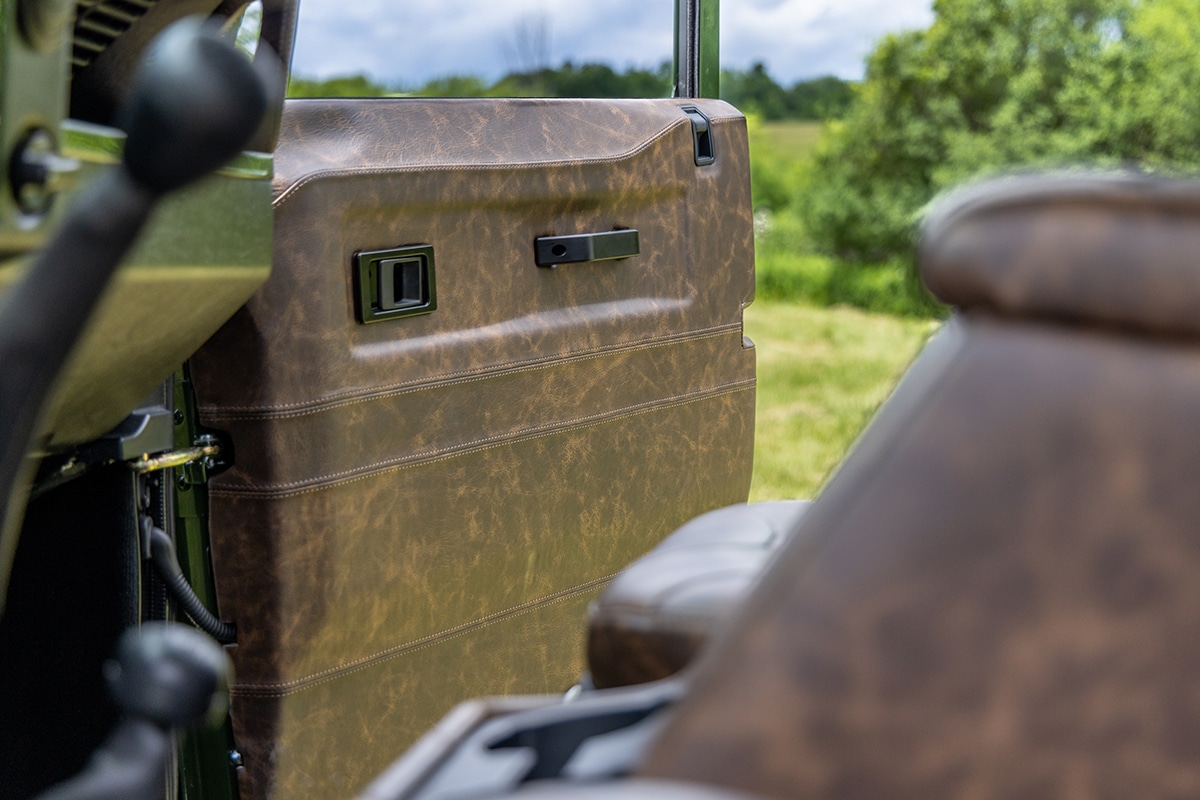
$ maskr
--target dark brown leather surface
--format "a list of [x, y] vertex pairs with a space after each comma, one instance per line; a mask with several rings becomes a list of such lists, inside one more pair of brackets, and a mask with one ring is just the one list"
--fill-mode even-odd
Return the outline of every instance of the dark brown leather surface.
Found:
[[640, 559], [625, 568], [588, 609], [587, 646], [588, 666], [593, 685], [600, 689], [644, 683], [667, 678], [687, 666], [752, 589], [800, 519], [808, 504], [802, 500], [733, 505], [710, 512], [687, 522]]
[[[408, 645], [614, 575], [695, 508], [745, 490], [742, 478], [731, 466], [748, 458], [750, 422], [740, 413], [747, 391], [538, 437], [524, 439], [304, 493], [272, 498], [214, 488], [211, 501], [214, 561], [222, 611], [238, 623], [237, 667], [239, 683], [292, 688]], [[580, 616], [573, 640], [563, 648], [577, 651], [584, 626]], [[660, 459], [689, 468], [667, 470]], [[713, 485], [722, 476], [730, 486]]]
[[925, 225], [921, 251], [921, 277], [938, 298], [957, 307], [988, 309], [1002, 314], [1073, 320], [1152, 331], [1192, 335], [1200, 332], [1200, 270], [1196, 269], [1196, 254], [1200, 252], [1200, 183], [1134, 174], [1068, 173], [1056, 176], [1030, 175], [990, 181], [955, 193], [936, 204]]
[[235, 739], [248, 764], [240, 773], [240, 797], [353, 797], [441, 719], [466, 694], [562, 693], [576, 680], [583, 667], [580, 648], [561, 644], [577, 641], [585, 608], [594, 593], [588, 592], [428, 643], [416, 643], [412, 648], [282, 694], [243, 684], [234, 687]]
[[[289, 100], [283, 124], [289, 140], [277, 163], [277, 195], [281, 203], [289, 202], [302, 186], [312, 181], [366, 174], [378, 175], [439, 170], [493, 172], [496, 168], [525, 174], [532, 168], [562, 167], [568, 170], [555, 176], [560, 181], [567, 175], [599, 182], [576, 184], [559, 198], [559, 202], [593, 206], [598, 190], [662, 192], [678, 191], [682, 186], [651, 179], [651, 174], [688, 183], [696, 179], [715, 180], [727, 169], [737, 170], [747, 154], [734, 149], [720, 152], [721, 167], [696, 171], [690, 146], [686, 152], [680, 147], [679, 134], [691, 127], [677, 106], [694, 104], [720, 125], [744, 126], [741, 115], [729, 105], [714, 101], [512, 99], [501, 102], [488, 99], [467, 98], [428, 100]], [[496, 184], [478, 180], [473, 194], [485, 202], [503, 206], [532, 195], [544, 197], [547, 182], [500, 179], [512, 194], [495, 191]], [[615, 175], [601, 176], [603, 165], [643, 158], [643, 167], [654, 171], [623, 187]], [[658, 163], [646, 158], [646, 152], [666, 144], [675, 157]], [[444, 197], [451, 187], [427, 179], [422, 187]], [[386, 125], [387, 137], [378, 133]], [[421, 195], [420, 188], [407, 190]]]
[[[726, 104], [707, 101], [720, 154], [715, 169], [694, 166], [690, 126], [673, 101], [415, 101], [291, 102], [277, 153], [277, 236], [273, 277], [191, 362], [204, 423], [232, 434], [236, 465], [211, 486], [213, 557], [221, 612], [238, 624], [234, 731], [246, 761], [243, 797], [342, 797], [361, 786], [455, 702], [477, 694], [564, 690], [579, 676], [583, 605], [610, 577], [681, 522], [710, 508], [744, 500], [748, 488], [753, 434], [754, 354], [741, 335], [741, 309], [753, 294], [752, 237], [744, 123]], [[433, 314], [364, 326], [355, 321], [350, 268], [354, 252], [428, 243], [435, 248], [438, 309]], [[533, 239], [540, 235], [598, 232], [620, 226], [639, 229], [642, 254], [629, 260], [539, 269], [533, 263]]]
[[[810, 511], [743, 613], [696, 665], [695, 688], [651, 754], [644, 774], [700, 780], [775, 797], [842, 798], [1177, 798], [1200, 793], [1194, 742], [1200, 740], [1200, 638], [1200, 494], [1194, 487], [1200, 456], [1193, 432], [1200, 421], [1200, 350], [1193, 341], [968, 313], [941, 332], [881, 411]], [[991, 289], [1013, 302], [1002, 310], [1041, 314], [1079, 293], [1064, 315], [1094, 320], [1105, 306], [1096, 299], [1123, 284], [1110, 272], [1195, 259], [1200, 247], [1179, 254], [1150, 249], [1125, 263], [1097, 250], [1091, 263], [1063, 263], [1091, 247], [1029, 215], [1024, 221], [1038, 236], [1000, 239], [966, 208], [966, 232], [951, 229], [926, 249], [947, 298], [966, 302]], [[1075, 235], [1119, 244], [1100, 223], [1111, 218], [1103, 211], [1077, 225]], [[1004, 260], [990, 249], [1012, 245], [1016, 277], [983, 268]], [[1168, 296], [1159, 267], [1146, 267], [1147, 291]], [[1162, 217], [1189, 229], [1193, 223], [1166, 202]], [[1148, 313], [1147, 296], [1129, 293], [1129, 309]], [[1190, 275], [1180, 278], [1174, 289], [1195, 301]], [[956, 246], [964, 274], [949, 272]], [[1163, 302], [1168, 319], [1186, 300]], [[1009, 212], [998, 209], [1001, 231]]]
[[[344, 484], [365, 476], [385, 474], [431, 460], [486, 450], [497, 442], [552, 434], [572, 427], [611, 424], [624, 417], [655, 413], [665, 405], [684, 406], [723, 394], [743, 392], [753, 386], [753, 365], [742, 348], [740, 331], [736, 328], [589, 352], [522, 365], [470, 372], [440, 380], [415, 382], [309, 408], [260, 413], [206, 409], [206, 422], [231, 432], [238, 446], [237, 466], [221, 481], [221, 491], [262, 496], [290, 496], [320, 487]], [[346, 438], [346, 424], [377, 435]], [[293, 457], [279, 460], [278, 452], [288, 450]]]

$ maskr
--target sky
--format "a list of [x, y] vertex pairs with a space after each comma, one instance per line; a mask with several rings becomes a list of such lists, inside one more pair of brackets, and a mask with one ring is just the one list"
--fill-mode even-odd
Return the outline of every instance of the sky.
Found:
[[[317, 78], [364, 73], [391, 87], [416, 87], [437, 76], [472, 74], [493, 82], [507, 72], [539, 66], [602, 61], [619, 69], [655, 66], [672, 56], [673, 0], [392, 0], [302, 0], [293, 65], [294, 74]], [[928, 27], [932, 19], [931, 0], [721, 0], [721, 66], [743, 69], [760, 60], [770, 75], [786, 86], [800, 80], [831, 74], [846, 79], [862, 78], [864, 59], [881, 36], [891, 32]]]

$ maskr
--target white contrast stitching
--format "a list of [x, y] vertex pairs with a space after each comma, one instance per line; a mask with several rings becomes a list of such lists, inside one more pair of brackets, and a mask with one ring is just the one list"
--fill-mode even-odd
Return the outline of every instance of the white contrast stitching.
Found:
[[427, 648], [499, 622], [518, 617], [526, 613], [544, 608], [606, 585], [616, 579], [614, 574], [586, 582], [565, 590], [500, 611], [435, 634], [431, 634], [414, 641], [392, 647], [337, 667], [329, 668], [305, 677], [283, 682], [256, 684], [235, 684], [230, 688], [233, 694], [241, 696], [281, 696], [324, 683], [382, 662]]
[[571, 430], [593, 427], [664, 408], [680, 406], [746, 390], [755, 386], [755, 379], [749, 379], [722, 385], [691, 393], [684, 394], [575, 419], [492, 436], [460, 444], [445, 450], [437, 448], [416, 454], [411, 454], [319, 477], [267, 486], [263, 485], [251, 485], [244, 488], [231, 486], [211, 487], [210, 494], [237, 497], [277, 498], [290, 497], [315, 492], [416, 466], [438, 462], [470, 453], [481, 452], [518, 441], [530, 441]]
[[304, 401], [274, 405], [221, 407], [201, 406], [200, 410], [205, 419], [214, 421], [270, 419], [283, 419], [310, 415], [332, 409], [398, 396], [444, 385], [453, 385], [574, 363], [611, 355], [618, 355], [722, 336], [741, 329], [740, 323], [708, 327], [672, 337], [663, 337], [648, 341], [612, 345], [591, 350], [581, 350], [539, 359], [519, 360], [473, 369], [461, 370], [436, 376], [374, 387], [366, 390], [349, 390], [331, 395], [318, 401]]

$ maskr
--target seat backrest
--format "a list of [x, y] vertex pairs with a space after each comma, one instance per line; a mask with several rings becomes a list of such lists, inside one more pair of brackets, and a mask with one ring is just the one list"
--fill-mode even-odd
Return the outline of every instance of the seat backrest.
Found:
[[840, 798], [1176, 797], [1200, 792], [1200, 766], [1192, 744], [1200, 739], [1200, 454], [1200, 185], [1136, 177], [1077, 176], [1008, 179], [966, 191], [934, 211], [925, 231], [921, 257], [924, 279], [942, 299], [962, 309], [931, 342], [801, 522], [802, 527], [736, 620], [713, 645], [695, 671], [694, 689], [641, 768], [646, 776], [686, 778], [775, 797]]

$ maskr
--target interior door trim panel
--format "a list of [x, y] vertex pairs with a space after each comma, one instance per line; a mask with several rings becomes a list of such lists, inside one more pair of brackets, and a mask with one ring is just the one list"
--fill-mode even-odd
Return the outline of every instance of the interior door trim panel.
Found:
[[[244, 798], [349, 797], [445, 711], [454, 699], [492, 693], [563, 692], [582, 671], [581, 614], [588, 601], [618, 570], [688, 518], [747, 498], [752, 457], [756, 355], [742, 332], [742, 309], [753, 297], [753, 237], [745, 119], [718, 100], [448, 100], [288, 101], [275, 160], [275, 245], [272, 277], [190, 362], [202, 423], [225, 432], [233, 443], [234, 465], [210, 483], [211, 540], [219, 606], [238, 627], [233, 715]], [[432, 246], [437, 252], [437, 311], [363, 326], [356, 317], [353, 256], [412, 245]], [[540, 269], [532, 257], [535, 239], [636, 229], [638, 258], [595, 262], [582, 269]], [[692, 126], [682, 104], [699, 107], [712, 122], [716, 163], [696, 167]]]

